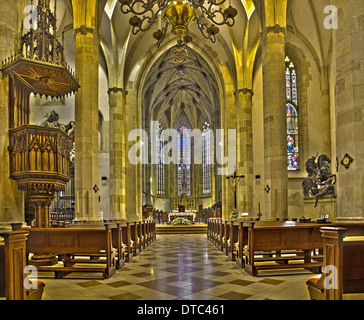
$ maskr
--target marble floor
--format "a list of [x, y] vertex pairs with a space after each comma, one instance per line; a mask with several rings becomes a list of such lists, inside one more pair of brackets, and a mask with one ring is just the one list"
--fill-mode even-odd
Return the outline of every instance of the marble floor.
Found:
[[304, 270], [294, 270], [294, 274], [289, 274], [277, 275], [277, 271], [261, 273], [259, 277], [253, 277], [237, 266], [235, 262], [231, 261], [209, 242], [205, 234], [173, 234], [171, 235], [157, 235], [157, 240], [139, 255], [129, 262], [112, 277], [104, 280], [97, 274], [85, 274], [73, 273], [62, 279], [54, 279], [52, 274], [39, 274], [40, 278], [46, 285], [42, 300], [305, 300], [309, 299], [306, 283], [307, 279], [316, 275]]

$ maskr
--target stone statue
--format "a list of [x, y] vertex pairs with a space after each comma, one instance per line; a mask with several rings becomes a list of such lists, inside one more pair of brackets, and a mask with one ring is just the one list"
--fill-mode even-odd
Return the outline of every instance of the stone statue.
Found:
[[66, 125], [59, 123], [59, 116], [57, 112], [55, 111], [50, 111], [52, 112], [47, 112], [45, 118], [47, 119], [40, 125], [42, 126], [55, 128], [59, 128], [60, 129], [67, 134], [72, 137], [74, 136], [75, 125], [75, 121], [72, 121]]
[[324, 196], [329, 195], [334, 195], [335, 193], [334, 185], [336, 184], [336, 175], [331, 173], [329, 165], [331, 162], [327, 155], [323, 154], [318, 157], [318, 153], [317, 155], [310, 158], [305, 164], [308, 175], [304, 180], [302, 184], [303, 188], [303, 192], [305, 196], [312, 197], [316, 197], [315, 207], [317, 208], [318, 200]]

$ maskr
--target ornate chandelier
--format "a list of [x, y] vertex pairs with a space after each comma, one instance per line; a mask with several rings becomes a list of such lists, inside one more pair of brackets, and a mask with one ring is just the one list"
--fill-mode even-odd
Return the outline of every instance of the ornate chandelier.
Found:
[[218, 26], [226, 25], [232, 27], [235, 23], [235, 18], [237, 14], [237, 10], [231, 6], [231, 0], [229, 0], [229, 6], [225, 9], [222, 8], [228, 0], [133, 0], [118, 0], [121, 4], [121, 11], [125, 14], [132, 13], [135, 15], [130, 18], [129, 22], [132, 27], [132, 33], [137, 34], [148, 30], [153, 24], [158, 23], [158, 31], [154, 32], [153, 37], [157, 40], [158, 46], [162, 43], [168, 30], [169, 24], [172, 28], [172, 33], [176, 35], [177, 39], [177, 54], [179, 47], [182, 52], [187, 47], [187, 43], [193, 40], [189, 34], [189, 26], [195, 20], [202, 34], [206, 39], [210, 39], [213, 44], [216, 40], [216, 36], [219, 32]]

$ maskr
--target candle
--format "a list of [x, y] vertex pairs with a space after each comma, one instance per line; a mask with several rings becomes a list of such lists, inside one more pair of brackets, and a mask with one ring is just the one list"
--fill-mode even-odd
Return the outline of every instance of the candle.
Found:
[[158, 30], [162, 30], [162, 18], [161, 11], [159, 11], [158, 16]]

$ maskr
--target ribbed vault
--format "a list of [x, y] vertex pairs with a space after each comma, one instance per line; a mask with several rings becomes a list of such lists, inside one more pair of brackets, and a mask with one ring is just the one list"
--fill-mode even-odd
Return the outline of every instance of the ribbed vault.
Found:
[[145, 113], [149, 115], [148, 120], [161, 121], [165, 127], [176, 128], [183, 123], [192, 128], [198, 128], [202, 126], [203, 122], [208, 121], [210, 124], [214, 118], [216, 110], [219, 110], [219, 97], [218, 88], [211, 69], [203, 58], [197, 53], [188, 47], [188, 56], [183, 63], [176, 62], [174, 58], [174, 48], [172, 47], [161, 56], [150, 71], [148, 75], [143, 94], [143, 106]]

